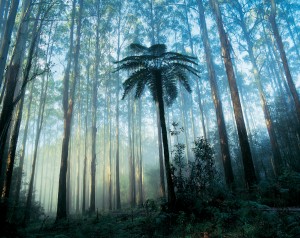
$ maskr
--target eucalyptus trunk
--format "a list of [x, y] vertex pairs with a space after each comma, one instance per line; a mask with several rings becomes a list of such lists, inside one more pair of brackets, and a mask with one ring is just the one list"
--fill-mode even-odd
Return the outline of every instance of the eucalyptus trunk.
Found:
[[[68, 159], [68, 149], [70, 137], [71, 129], [71, 124], [73, 112], [75, 91], [76, 87], [76, 83], [79, 77], [80, 72], [79, 69], [79, 54], [80, 50], [81, 28], [82, 14], [83, 4], [83, 0], [79, 0], [79, 10], [77, 19], [77, 23], [76, 44], [74, 56], [74, 78], [71, 86], [70, 97], [68, 92], [69, 90], [69, 78], [71, 62], [70, 58], [66, 69], [64, 81], [63, 105], [64, 113], [64, 131], [62, 147], [60, 172], [59, 179], [59, 188], [58, 193], [57, 208], [56, 221], [67, 218], [67, 181]], [[71, 54], [73, 47], [73, 39], [74, 17], [76, 4], [76, 0], [74, 0], [73, 3], [72, 17], [71, 32], [70, 42], [69, 57], [72, 57]]]
[[279, 176], [281, 169], [282, 171], [282, 160], [280, 151], [271, 116], [269, 108], [267, 104], [265, 93], [264, 94], [261, 78], [254, 53], [254, 45], [250, 37], [249, 33], [247, 29], [246, 23], [244, 19], [244, 14], [241, 6], [238, 2], [238, 11], [241, 19], [240, 23], [247, 45], [247, 50], [249, 55], [250, 61], [252, 65], [252, 69], [256, 84], [258, 89], [261, 102], [261, 105], [263, 110], [265, 121], [268, 133], [270, 139], [273, 158], [274, 169], [275, 175]]
[[288, 85], [289, 88], [291, 93], [296, 107], [296, 111], [298, 119], [299, 122], [300, 120], [300, 102], [296, 87], [294, 82], [292, 78], [288, 63], [281, 36], [279, 32], [278, 27], [276, 21], [276, 5], [275, 0], [270, 0], [271, 6], [271, 13], [269, 19], [272, 29], [278, 48], [284, 69], [285, 74]]
[[236, 124], [237, 126], [238, 134], [242, 156], [246, 186], [248, 189], [252, 189], [255, 184], [257, 183], [257, 179], [255, 173], [249, 142], [243, 115], [240, 99], [236, 82], [235, 75], [231, 58], [230, 51], [230, 43], [227, 35], [223, 26], [223, 22], [219, 6], [216, 0], [210, 0], [211, 6], [216, 19], [218, 31], [221, 43], [222, 55], [224, 62], [230, 90]]
[[8, 17], [8, 19], [7, 19], [4, 31], [3, 38], [0, 50], [0, 88], [1, 88], [3, 80], [3, 76], [7, 59], [9, 47], [10, 46], [12, 33], [15, 23], [16, 16], [20, 0], [12, 0]]
[[33, 192], [35, 177], [35, 173], [37, 160], [38, 144], [39, 146], [40, 137], [44, 119], [44, 112], [47, 94], [49, 78], [47, 76], [46, 83], [45, 82], [45, 77], [43, 77], [42, 82], [42, 87], [40, 96], [39, 101], [40, 103], [38, 112], [38, 116], [36, 126], [36, 135], [34, 149], [33, 160], [30, 179], [28, 190], [28, 193], [26, 203], [24, 221], [23, 219], [24, 224], [28, 223], [30, 219], [32, 202], [33, 198]]
[[95, 212], [95, 201], [96, 179], [95, 180], [96, 173], [96, 139], [97, 129], [96, 125], [97, 119], [98, 95], [97, 97], [98, 91], [99, 71], [100, 55], [99, 51], [100, 37], [100, 31], [99, 27], [100, 23], [100, 14], [99, 3], [98, 1], [97, 11], [97, 15], [96, 38], [95, 63], [92, 94], [92, 150], [91, 171], [91, 184], [90, 205], [90, 212]]
[[232, 187], [234, 180], [233, 172], [231, 162], [227, 133], [225, 123], [222, 106], [222, 103], [220, 99], [220, 95], [217, 84], [217, 78], [213, 61], [210, 42], [209, 40], [204, 11], [204, 8], [202, 0], [198, 0], [199, 19], [199, 23], [201, 28], [201, 37], [203, 42], [206, 60], [206, 63], [208, 71], [212, 97], [216, 113], [218, 130], [219, 137], [220, 141], [221, 153], [224, 170], [226, 183], [228, 187]]

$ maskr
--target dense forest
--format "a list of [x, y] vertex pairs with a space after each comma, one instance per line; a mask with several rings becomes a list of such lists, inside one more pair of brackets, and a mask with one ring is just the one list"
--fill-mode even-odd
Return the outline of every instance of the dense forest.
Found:
[[300, 237], [300, 44], [300, 2], [296, 0], [109, 0], [0, 0], [0, 237], [281, 237]]

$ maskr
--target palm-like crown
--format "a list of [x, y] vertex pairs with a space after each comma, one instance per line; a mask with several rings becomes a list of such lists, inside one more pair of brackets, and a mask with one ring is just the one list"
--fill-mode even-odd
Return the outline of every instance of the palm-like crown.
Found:
[[181, 83], [188, 92], [191, 92], [191, 88], [188, 81], [187, 72], [191, 73], [199, 77], [199, 71], [193, 67], [196, 63], [196, 58], [178, 53], [174, 52], [166, 52], [167, 48], [165, 44], [156, 44], [148, 47], [138, 44], [131, 44], [130, 48], [136, 55], [129, 56], [117, 62], [119, 65], [115, 70], [127, 70], [130, 72], [130, 76], [123, 82], [124, 91], [123, 100], [131, 90], [135, 87], [135, 98], [139, 98], [142, 94], [147, 84], [155, 102], [157, 99], [157, 75], [159, 75], [161, 81], [163, 97], [167, 105], [171, 105], [178, 95], [177, 80]]

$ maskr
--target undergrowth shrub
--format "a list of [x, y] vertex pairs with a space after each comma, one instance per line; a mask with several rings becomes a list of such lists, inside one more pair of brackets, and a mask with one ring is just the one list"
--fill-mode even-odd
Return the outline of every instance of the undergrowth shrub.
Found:
[[[200, 213], [204, 204], [210, 202], [217, 195], [217, 191], [219, 191], [220, 186], [218, 186], [219, 181], [214, 162], [214, 152], [210, 144], [204, 138], [197, 138], [194, 142], [194, 146], [192, 149], [194, 155], [192, 160], [187, 161], [184, 155], [185, 145], [179, 142], [174, 145], [174, 149], [172, 151], [173, 159], [173, 163], [171, 166], [172, 176], [174, 183], [176, 195], [176, 207], [177, 211], [183, 211], [189, 213]], [[178, 130], [177, 128], [178, 124], [173, 123], [173, 129], [171, 135], [178, 135], [182, 129]]]
[[276, 179], [262, 181], [258, 184], [256, 192], [257, 200], [258, 201], [269, 206], [276, 207], [296, 206], [300, 206], [300, 173], [290, 170], [284, 170], [282, 174]]

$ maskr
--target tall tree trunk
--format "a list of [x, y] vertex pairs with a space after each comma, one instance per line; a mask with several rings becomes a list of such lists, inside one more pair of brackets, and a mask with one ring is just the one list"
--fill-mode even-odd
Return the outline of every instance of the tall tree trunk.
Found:
[[33, 97], [33, 88], [34, 84], [33, 82], [30, 91], [29, 100], [27, 108], [27, 115], [24, 132], [22, 143], [22, 148], [20, 157], [19, 162], [19, 170], [17, 176], [16, 188], [15, 201], [15, 206], [16, 208], [19, 202], [19, 197], [21, 188], [23, 173], [24, 160], [26, 147], [28, 133], [29, 119], [30, 119], [31, 105]]
[[238, 92], [235, 76], [231, 59], [230, 52], [230, 45], [228, 37], [223, 26], [222, 16], [220, 11], [219, 6], [216, 0], [210, 0], [213, 12], [216, 18], [217, 25], [221, 44], [222, 51], [222, 55], [224, 62], [228, 79], [230, 90], [234, 111], [235, 119], [237, 127], [239, 139], [243, 162], [246, 187], [251, 190], [253, 186], [257, 182], [249, 143], [245, 124], [239, 95]]
[[[164, 160], [163, 154], [162, 141], [162, 136], [161, 127], [158, 104], [156, 102], [156, 109], [155, 107], [156, 112], [157, 122], [157, 131], [158, 139], [159, 159], [160, 179], [160, 195], [162, 198], [166, 198], [165, 183], [165, 177], [164, 164], [163, 160]], [[154, 4], [153, 0], [150, 0], [150, 22], [151, 32], [150, 36], [151, 40], [151, 45], [157, 44], [158, 40], [155, 36], [156, 35], [155, 30], [155, 13]], [[156, 34], [159, 35], [159, 33]]]
[[11, 40], [12, 33], [18, 8], [20, 0], [12, 0], [10, 10], [7, 21], [6, 22], [3, 39], [2, 44], [0, 50], [0, 88], [1, 88], [3, 80], [3, 76], [4, 72], [10, 44]]
[[96, 167], [96, 139], [97, 129], [96, 125], [97, 119], [97, 110], [98, 102], [97, 104], [98, 97], [97, 99], [98, 87], [99, 76], [100, 50], [100, 28], [99, 30], [100, 24], [100, 3], [98, 0], [97, 7], [97, 17], [96, 36], [96, 40], [95, 61], [95, 66], [94, 70], [95, 70], [94, 74], [95, 76], [93, 80], [92, 99], [92, 150], [91, 171], [91, 185], [90, 206], [90, 212], [95, 212], [95, 191], [96, 187], [95, 183]]
[[216, 113], [218, 129], [219, 137], [220, 141], [221, 153], [224, 170], [226, 183], [228, 187], [232, 187], [234, 180], [229, 149], [228, 139], [227, 134], [221, 101], [219, 91], [217, 85], [217, 79], [212, 57], [211, 48], [208, 36], [208, 34], [204, 12], [204, 8], [202, 0], [198, 0], [199, 19], [199, 23], [201, 28], [201, 37], [203, 42], [206, 60], [210, 83], [211, 88], [211, 92]]
[[2, 191], [1, 198], [3, 201], [3, 210], [1, 209], [1, 221], [5, 221], [3, 219], [7, 219], [8, 206], [8, 202], [10, 191], [11, 186], [13, 169], [14, 165], [16, 149], [17, 141], [18, 141], [19, 131], [22, 115], [24, 101], [24, 97], [19, 101], [18, 110], [18, 111], [16, 115], [16, 120], [14, 125], [9, 147], [8, 154], [5, 178]]
[[[198, 99], [198, 103], [200, 114], [201, 127], [203, 131], [203, 135], [204, 139], [207, 139], [205, 122], [204, 121], [204, 117], [203, 104], [201, 98], [201, 94], [199, 82], [199, 80], [197, 77], [196, 82], [196, 90]], [[184, 0], [185, 13], [185, 17], [186, 21], [187, 29], [189, 39], [189, 43], [193, 56], [194, 54], [194, 46], [192, 36], [191, 28], [189, 19], [188, 14], [188, 8], [186, 0]], [[189, 152], [188, 143], [186, 143], [188, 154]], [[185, 132], [187, 129], [188, 128], [185, 128]], [[196, 139], [195, 137], [194, 135], [194, 139]]]
[[42, 129], [44, 117], [44, 111], [47, 95], [48, 86], [49, 78], [47, 77], [46, 85], [45, 82], [45, 75], [42, 80], [41, 92], [39, 102], [40, 102], [36, 127], [36, 132], [35, 145], [34, 150], [32, 167], [30, 180], [29, 185], [27, 198], [26, 203], [24, 220], [24, 224], [28, 223], [30, 219], [31, 211], [31, 207], [32, 201], [35, 176], [36, 165], [37, 159], [37, 154], [41, 131]]
[[109, 151], [108, 155], [109, 159], [109, 172], [108, 176], [109, 190], [109, 198], [108, 196], [109, 202], [109, 210], [112, 210], [112, 190], [112, 139], [112, 120], [111, 103], [111, 92], [109, 89], [108, 107], [108, 112], [109, 130], [108, 134], [109, 138]]
[[[11, 119], [13, 111], [15, 106], [20, 100], [24, 100], [26, 86], [29, 80], [29, 76], [31, 69], [33, 56], [36, 49], [36, 45], [40, 32], [42, 22], [38, 26], [38, 19], [40, 15], [41, 9], [39, 6], [37, 17], [34, 23], [33, 27], [32, 38], [31, 40], [25, 68], [23, 78], [21, 82], [19, 82], [19, 87], [17, 88], [19, 73], [21, 62], [23, 58], [24, 52], [24, 48], [23, 50], [25, 40], [22, 35], [24, 28], [20, 27], [18, 32], [17, 41], [11, 61], [7, 75], [7, 86], [6, 93], [4, 99], [3, 109], [1, 115], [0, 122], [6, 125], [0, 129], [3, 131], [0, 131], [1, 136], [0, 149], [0, 163], [3, 156], [4, 146], [4, 142], [6, 141], [8, 129], [11, 123]], [[2, 189], [1, 200], [1, 211], [0, 222], [2, 222], [6, 219], [7, 211], [7, 200], [9, 196], [11, 182], [14, 163], [15, 152], [18, 138], [21, 119], [23, 107], [23, 102], [21, 102], [19, 114], [15, 126], [13, 133], [11, 144], [9, 150], [7, 161], [7, 167], [5, 181], [4, 185]], [[23, 11], [23, 20], [25, 19], [26, 15]], [[25, 2], [24, 4], [25, 8], [28, 2]]]
[[[119, 126], [120, 128], [119, 117], [120, 111], [119, 104], [120, 84], [120, 76], [118, 71], [117, 76], [116, 95], [116, 209], [121, 209], [120, 187], [120, 174], [119, 176], [120, 170], [120, 154], [119, 152], [120, 148], [120, 143]], [[118, 37], [117, 56], [117, 61], [121, 60], [120, 59], [121, 41], [120, 43], [121, 37], [121, 10], [122, 6], [120, 3], [118, 10]]]
[[271, 6], [271, 13], [269, 19], [272, 29], [278, 48], [282, 62], [284, 69], [285, 74], [288, 85], [294, 101], [296, 107], [296, 111], [299, 123], [300, 121], [300, 103], [299, 96], [296, 89], [295, 84], [292, 78], [288, 63], [281, 36], [280, 35], [276, 21], [276, 7], [275, 0], [270, 0]]
[[[81, 115], [82, 111], [81, 100], [81, 93], [79, 93], [79, 97], [78, 102], [79, 106], [78, 115], [78, 119], [77, 138], [77, 159], [76, 174], [77, 172], [76, 179], [76, 213], [79, 214], [79, 209], [80, 191], [80, 159], [81, 155], [80, 151], [81, 141]], [[80, 83], [79, 85], [79, 90], [80, 88]]]
[[2, 45], [2, 41], [4, 33], [6, 21], [5, 14], [5, 8], [6, 4], [9, 4], [10, 2], [11, 1], [0, 0], [0, 45]]
[[[28, 31], [28, 23], [27, 18], [29, 15], [30, 9], [28, 9], [30, 4], [30, 0], [26, 0], [23, 4], [22, 14], [21, 15], [22, 23], [17, 32], [16, 41], [12, 56], [5, 75], [6, 84], [2, 86], [4, 90], [5, 88], [1, 113], [0, 118], [0, 171], [2, 171], [2, 162], [4, 158], [5, 154], [5, 144], [8, 137], [8, 130], [10, 126], [10, 123], [15, 104], [14, 99], [16, 89], [18, 85], [19, 80], [21, 63], [23, 59], [25, 53], [26, 39], [26, 35]], [[3, 76], [0, 74], [0, 79]], [[29, 59], [30, 61], [33, 59]], [[0, 56], [1, 58], [1, 51]], [[0, 87], [1, 89], [1, 82]]]
[[[86, 81], [87, 88], [86, 97], [86, 102], [85, 121], [85, 131], [84, 138], [85, 142], [84, 147], [84, 161], [83, 172], [83, 176], [82, 187], [83, 185], [82, 192], [82, 213], [84, 214], [86, 210], [86, 206], [85, 208], [86, 202], [86, 186], [87, 166], [87, 148], [88, 128], [88, 122], [89, 102], [89, 91], [90, 79], [90, 75], [91, 61], [89, 57], [87, 62], [86, 69], [87, 74]], [[88, 51], [90, 54], [90, 39], [89, 42], [88, 47]]]
[[138, 102], [139, 114], [139, 145], [138, 149], [139, 159], [139, 205], [142, 206], [143, 204], [143, 167], [142, 150], [142, 105], [141, 100], [140, 98]]
[[167, 183], [168, 199], [168, 205], [170, 210], [173, 210], [175, 207], [176, 198], [174, 189], [174, 185], [171, 174], [171, 170], [169, 153], [168, 142], [166, 125], [164, 111], [163, 93], [162, 82], [162, 76], [160, 71], [156, 71], [154, 76], [156, 81], [157, 89], [156, 87], [157, 96], [156, 103], [158, 104], [160, 119], [162, 134], [162, 138], [164, 151], [165, 167]]
[[264, 92], [263, 90], [263, 86], [261, 81], [261, 77], [259, 71], [254, 54], [254, 46], [249, 34], [247, 28], [244, 18], [244, 14], [241, 6], [239, 2], [237, 2], [237, 9], [239, 13], [241, 21], [240, 22], [241, 27], [247, 44], [247, 50], [249, 55], [250, 61], [252, 65], [252, 69], [256, 84], [258, 89], [261, 102], [261, 105], [263, 110], [265, 121], [268, 133], [270, 139], [273, 156], [274, 171], [277, 176], [279, 175], [281, 170], [282, 170], [282, 160], [274, 128], [273, 123], [269, 109], [267, 105], [266, 97]]
[[[77, 18], [77, 23], [76, 44], [74, 58], [74, 78], [71, 86], [70, 97], [68, 95], [69, 76], [70, 70], [68, 66], [70, 67], [71, 61], [69, 60], [67, 68], [65, 73], [64, 84], [63, 109], [64, 107], [64, 133], [62, 146], [61, 163], [59, 179], [59, 184], [57, 210], [56, 221], [67, 218], [67, 189], [66, 185], [67, 179], [68, 157], [68, 149], [70, 137], [71, 129], [71, 123], [73, 111], [75, 91], [76, 87], [76, 83], [80, 75], [79, 62], [80, 45], [81, 31], [82, 11], [83, 7], [83, 0], [79, 0], [79, 10]], [[76, 0], [73, 0], [73, 7], [71, 31], [70, 46], [72, 46], [73, 37], [74, 17], [75, 8], [76, 4]], [[71, 52], [73, 47], [70, 47], [69, 52], [69, 57], [71, 57]]]
[[159, 160], [160, 178], [160, 195], [162, 198], [166, 198], [165, 183], [165, 175], [163, 157], [162, 139], [162, 135], [160, 123], [159, 110], [158, 103], [156, 103], [155, 108], [156, 112], [157, 126], [158, 144], [159, 154]]

